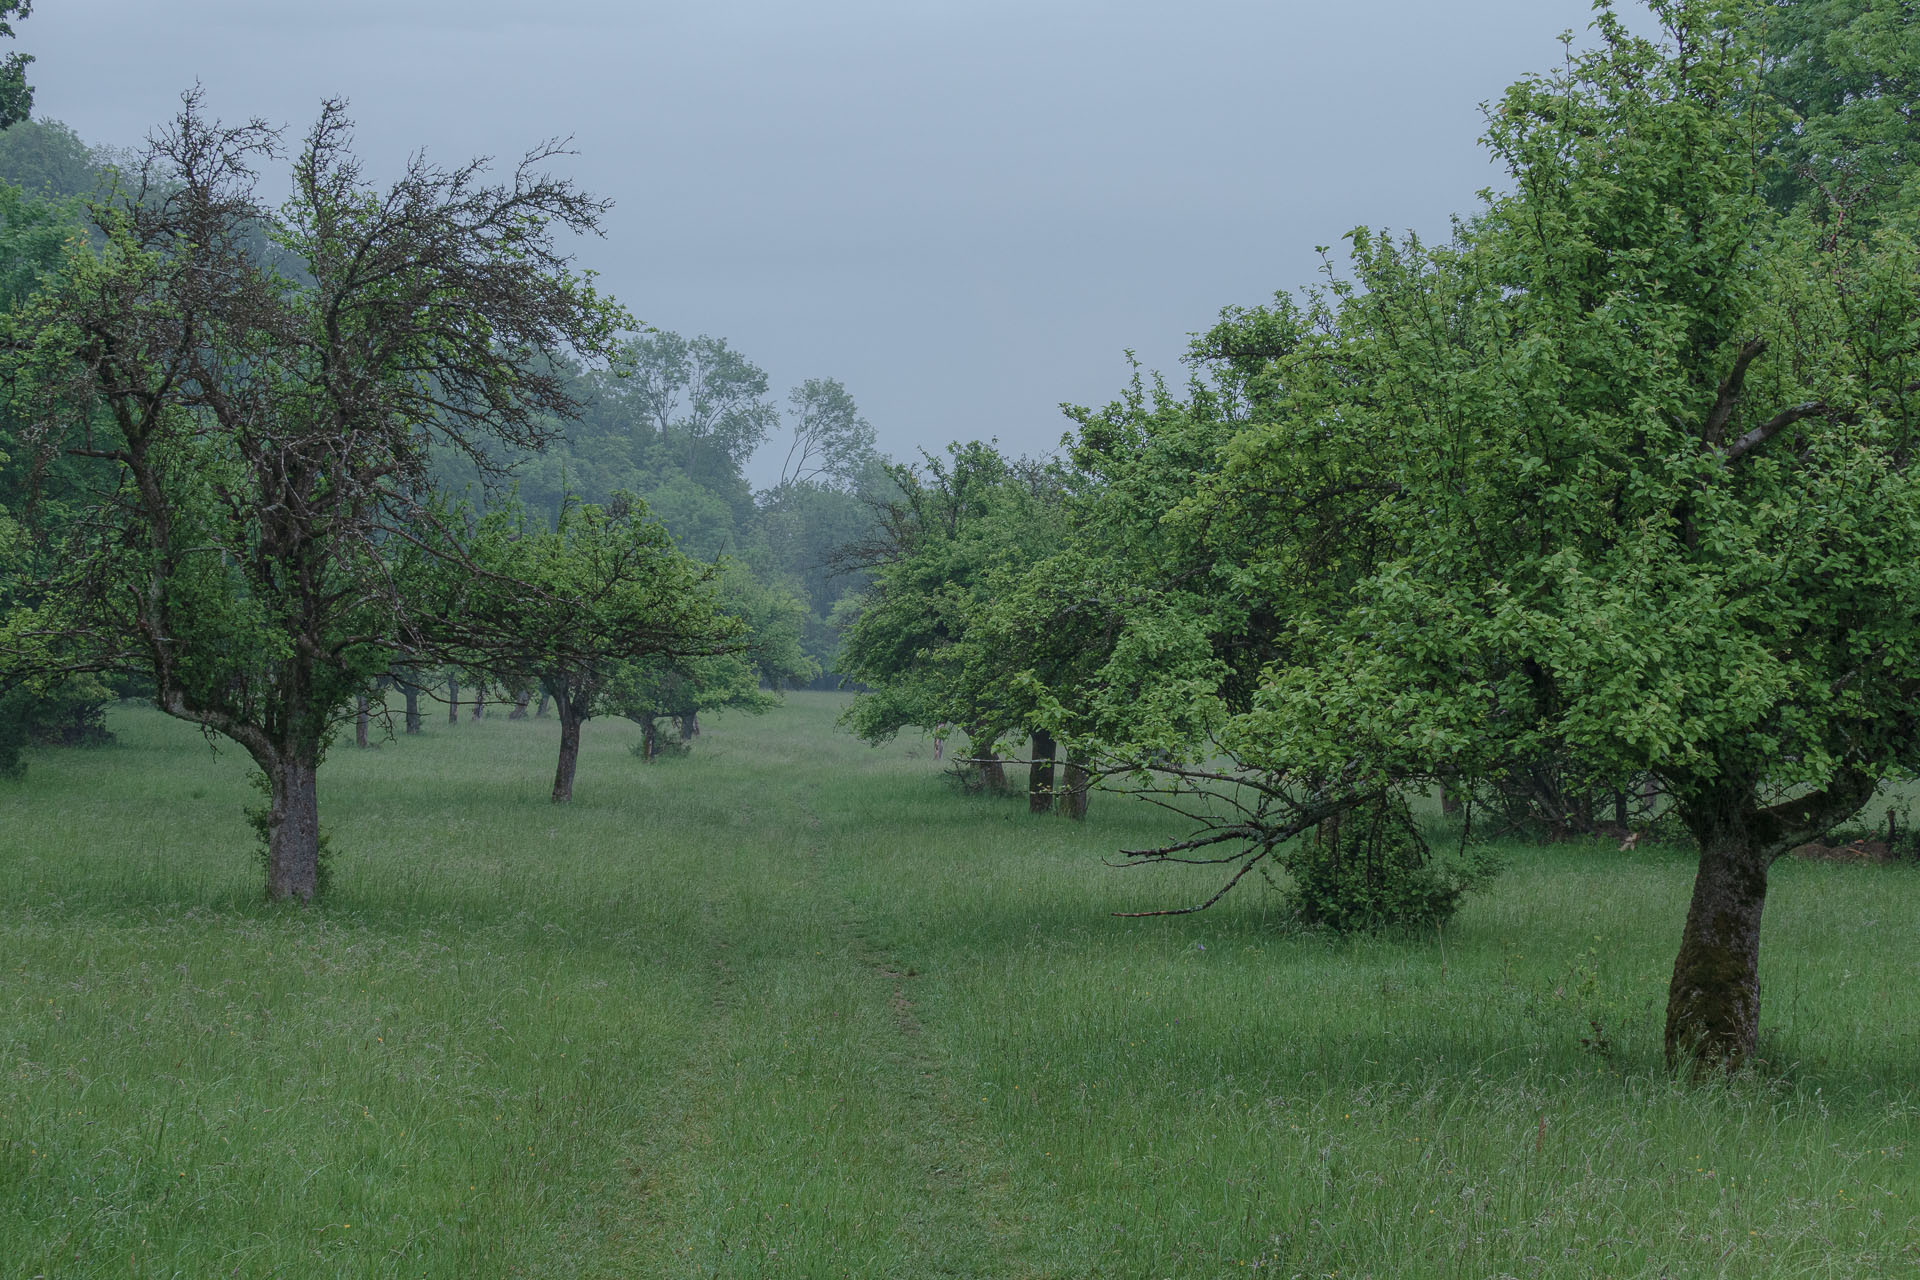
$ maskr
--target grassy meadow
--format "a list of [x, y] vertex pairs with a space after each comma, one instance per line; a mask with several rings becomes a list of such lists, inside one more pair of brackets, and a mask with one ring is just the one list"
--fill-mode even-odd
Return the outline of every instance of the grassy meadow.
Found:
[[363, 751], [340, 745], [322, 772], [322, 813], [334, 848], [332, 897], [318, 910], [266, 908], [243, 807], [254, 802], [243, 758], [146, 709], [116, 711], [114, 748], [35, 754], [26, 780], [0, 783], [0, 1277], [37, 1277], [1364, 1277], [1762, 1277], [1915, 1275], [1920, 1259], [1920, 877], [1912, 868], [1787, 862], [1779, 866], [1766, 927], [1764, 1069], [1711, 1088], [1676, 1086], [1659, 1068], [1660, 1013], [1692, 871], [1683, 853], [1604, 846], [1506, 849], [1507, 872], [1436, 937], [1342, 941], [1291, 929], [1259, 887], [1196, 917], [1121, 921], [1108, 913], [1191, 902], [1218, 883], [1207, 870], [1109, 869], [1104, 855], [1178, 832], [1151, 807], [1099, 794], [1084, 826], [950, 788], [921, 740], [871, 750], [832, 730], [840, 698], [801, 694], [767, 717], [713, 716], [692, 757], [643, 767], [624, 722], [589, 724], [572, 806], [547, 803], [557, 727], [498, 714]]

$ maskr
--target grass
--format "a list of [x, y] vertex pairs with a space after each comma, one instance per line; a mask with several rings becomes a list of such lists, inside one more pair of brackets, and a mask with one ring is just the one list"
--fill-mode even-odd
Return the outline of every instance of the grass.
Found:
[[361, 752], [341, 746], [322, 773], [322, 812], [337, 850], [334, 897], [317, 911], [267, 909], [241, 811], [253, 799], [241, 760], [148, 710], [116, 713], [116, 748], [37, 755], [27, 780], [0, 789], [0, 1276], [575, 1277], [1847, 1276], [1912, 1274], [1920, 1264], [1920, 876], [1907, 867], [1781, 865], [1767, 923], [1765, 1070], [1711, 1089], [1676, 1086], [1659, 1070], [1659, 1015], [1691, 870], [1673, 851], [1514, 847], [1508, 872], [1436, 938], [1341, 941], [1293, 930], [1249, 891], [1198, 917], [1126, 922], [1108, 912], [1185, 902], [1213, 887], [1204, 874], [1108, 870], [1103, 854], [1174, 830], [1148, 808], [1101, 795], [1083, 826], [952, 791], [916, 741], [871, 751], [831, 731], [837, 699], [804, 694], [767, 718], [715, 717], [691, 758], [642, 767], [623, 723], [589, 725], [574, 805], [547, 803], [555, 728], [494, 718]]

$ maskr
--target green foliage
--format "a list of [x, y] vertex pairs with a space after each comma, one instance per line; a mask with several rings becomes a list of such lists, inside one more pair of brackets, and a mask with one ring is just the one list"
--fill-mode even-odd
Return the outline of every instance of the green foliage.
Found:
[[[26, 67], [34, 61], [33, 56], [18, 52], [10, 52], [0, 64], [0, 131], [27, 120], [33, 105], [33, 90], [26, 80]], [[32, 0], [0, 0], [0, 38], [12, 39], [15, 34], [10, 20], [16, 17], [23, 18], [30, 16]]]
[[1024, 728], [1027, 703], [1011, 680], [1021, 656], [1001, 648], [986, 624], [998, 595], [1047, 549], [1058, 528], [1062, 476], [1056, 464], [1004, 458], [991, 443], [973, 442], [950, 446], [946, 460], [926, 454], [920, 467], [896, 465], [888, 467], [896, 495], [883, 506], [880, 532], [866, 553], [865, 564], [873, 575], [844, 638], [837, 670], [871, 687], [848, 708], [847, 725], [870, 742], [885, 741], [907, 725], [931, 728], [947, 721], [962, 726], [984, 751], [1000, 735]]
[[1344, 933], [1431, 929], [1452, 919], [1466, 894], [1488, 882], [1498, 865], [1484, 848], [1474, 846], [1449, 859], [1431, 850], [1402, 797], [1389, 796], [1351, 810], [1298, 839], [1282, 859], [1292, 879], [1284, 894], [1289, 908], [1306, 924]]
[[70, 126], [55, 120], [23, 120], [0, 132], [0, 179], [36, 197], [57, 200], [100, 195], [107, 180], [114, 153], [87, 145]]
[[1768, 198], [1781, 210], [1802, 209], [1823, 222], [1834, 235], [1856, 235], [1892, 218], [1911, 231], [1920, 212], [1920, 126], [1912, 108], [1920, 87], [1920, 16], [1904, 0], [1786, 0], [1766, 6], [1756, 24], [1766, 60], [1762, 83], [1766, 98], [1785, 110], [1772, 148], [1774, 163], [1766, 173]]

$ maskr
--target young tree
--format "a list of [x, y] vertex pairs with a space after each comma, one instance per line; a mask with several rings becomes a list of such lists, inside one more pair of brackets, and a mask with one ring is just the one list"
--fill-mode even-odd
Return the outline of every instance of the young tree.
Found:
[[[396, 582], [395, 553], [416, 545], [427, 510], [429, 448], [455, 449], [488, 466], [489, 446], [537, 448], [575, 404], [551, 369], [562, 351], [590, 357], [609, 349], [624, 315], [571, 269], [552, 232], [592, 233], [606, 206], [543, 170], [560, 152], [551, 144], [528, 154], [505, 183], [489, 183], [480, 161], [447, 170], [416, 156], [393, 185], [377, 190], [362, 179], [342, 105], [327, 102], [292, 166], [292, 198], [276, 210], [256, 196], [254, 165], [280, 154], [279, 135], [257, 122], [228, 128], [206, 118], [197, 91], [149, 148], [134, 183], [91, 207], [104, 251], [73, 250], [61, 281], [26, 312], [9, 360], [47, 427], [41, 446], [107, 463], [117, 478], [65, 546], [65, 566], [40, 608], [10, 617], [0, 648], [14, 665], [136, 669], [152, 680], [157, 707], [238, 742], [267, 777], [268, 896], [308, 900], [316, 892], [319, 842], [317, 768], [340, 717], [390, 664], [411, 604]], [[261, 263], [261, 231], [310, 281], [298, 284]]]

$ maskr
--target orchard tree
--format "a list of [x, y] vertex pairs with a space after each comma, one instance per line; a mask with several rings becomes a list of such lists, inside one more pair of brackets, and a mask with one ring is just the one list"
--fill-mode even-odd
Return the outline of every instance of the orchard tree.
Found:
[[608, 705], [643, 728], [640, 756], [650, 763], [664, 752], [658, 721], [670, 717], [677, 725], [681, 745], [698, 735], [701, 712], [734, 709], [758, 715], [780, 704], [780, 688], [806, 684], [819, 675], [819, 666], [801, 647], [806, 611], [804, 603], [788, 590], [759, 581], [742, 563], [729, 561], [719, 566], [718, 599], [719, 609], [741, 627], [740, 644], [734, 652], [680, 655], [661, 653], [634, 659], [619, 666], [605, 697]]
[[639, 499], [620, 494], [609, 509], [577, 503], [564, 508], [557, 529], [538, 528], [517, 511], [498, 511], [479, 522], [465, 566], [452, 554], [443, 557], [448, 570], [433, 609], [420, 611], [416, 635], [419, 648], [455, 657], [469, 669], [484, 669], [509, 686], [534, 681], [552, 698], [562, 729], [552, 800], [558, 804], [571, 801], [582, 726], [603, 711], [623, 669], [636, 662], [688, 660], [736, 653], [747, 646], [746, 627], [718, 608], [718, 570], [682, 554]]
[[958, 725], [969, 735], [973, 757], [994, 790], [1005, 782], [997, 747], [1001, 739], [1030, 729], [1006, 679], [1013, 669], [987, 642], [981, 625], [1010, 576], [1042, 557], [1057, 525], [1060, 473], [1052, 463], [1005, 459], [990, 443], [951, 444], [944, 459], [926, 455], [920, 467], [889, 466], [895, 495], [881, 505], [877, 531], [868, 541], [845, 549], [842, 561], [873, 573], [842, 643], [839, 672], [869, 685], [843, 715], [843, 723], [869, 742], [882, 742], [908, 726]]
[[[1803, 215], [1778, 215], [1761, 199], [1765, 132], [1750, 115], [1763, 65], [1746, 3], [1656, 2], [1665, 41], [1637, 39], [1603, 5], [1598, 48], [1570, 54], [1565, 71], [1519, 82], [1490, 110], [1487, 142], [1513, 182], [1443, 248], [1355, 232], [1352, 275], [1315, 294], [1293, 345], [1265, 362], [1266, 405], [1227, 445], [1225, 470], [1187, 509], [1194, 519], [1266, 510], [1271, 553], [1247, 564], [1284, 623], [1250, 707], [1225, 721], [1220, 737], [1242, 762], [1298, 792], [1255, 836], [1271, 838], [1312, 805], [1347, 805], [1438, 778], [1490, 779], [1551, 753], [1610, 786], [1651, 773], [1699, 845], [1699, 864], [1669, 991], [1665, 1044], [1673, 1064], [1733, 1068], [1753, 1058], [1759, 1021], [1758, 957], [1771, 862], [1857, 812], [1882, 782], [1920, 767], [1920, 492], [1914, 427], [1920, 422], [1920, 247], [1894, 230], [1841, 239]], [[1334, 522], [1346, 532], [1332, 562], [1317, 533]]]
[[[37, 448], [97, 460], [115, 475], [63, 547], [63, 565], [36, 608], [14, 613], [0, 638], [0, 661], [14, 669], [124, 669], [150, 679], [158, 708], [239, 743], [266, 776], [267, 895], [310, 900], [318, 884], [319, 818], [316, 771], [338, 723], [392, 662], [410, 610], [395, 569], [428, 522], [429, 450], [454, 449], [485, 467], [495, 451], [537, 448], [576, 406], [553, 369], [562, 352], [590, 358], [611, 348], [624, 315], [572, 269], [552, 233], [594, 233], [606, 205], [544, 171], [561, 152], [553, 144], [531, 152], [502, 183], [489, 182], [482, 161], [445, 170], [418, 157], [384, 190], [367, 182], [350, 150], [350, 124], [340, 103], [327, 102], [292, 165], [292, 197], [276, 209], [256, 195], [254, 166], [281, 154], [279, 134], [257, 122], [230, 128], [209, 120], [195, 91], [172, 126], [153, 139], [131, 183], [91, 206], [104, 249], [73, 248], [60, 278], [14, 322], [9, 370], [40, 427]], [[262, 263], [261, 234], [306, 277], [296, 282]]]

